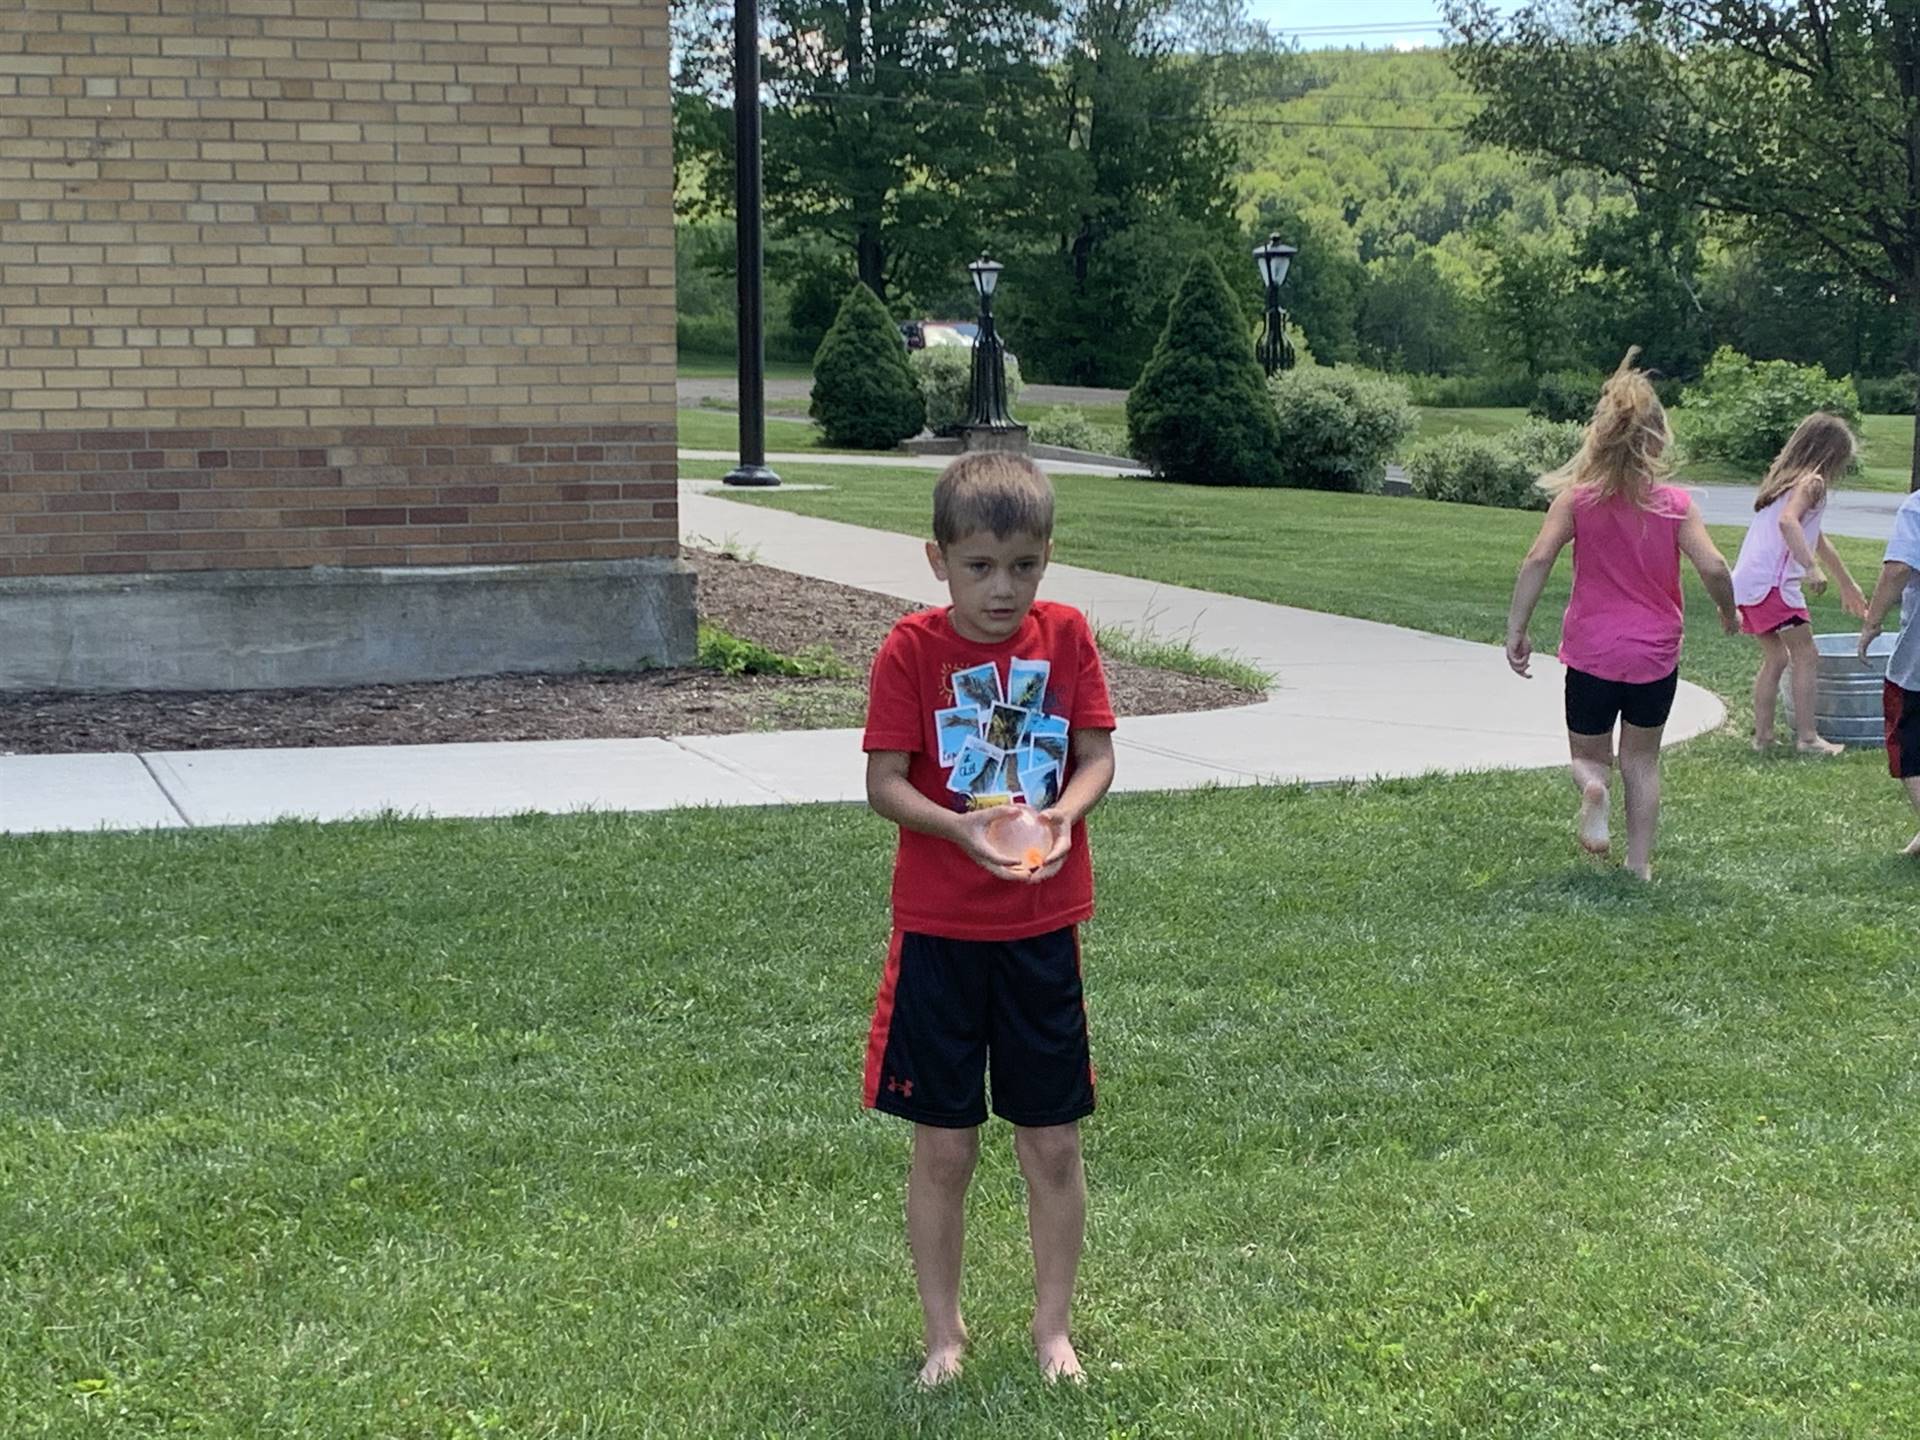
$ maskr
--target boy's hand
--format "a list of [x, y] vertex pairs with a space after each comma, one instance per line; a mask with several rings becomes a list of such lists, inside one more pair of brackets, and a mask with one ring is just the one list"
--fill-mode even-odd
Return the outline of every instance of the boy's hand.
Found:
[[1023, 864], [1010, 862], [987, 843], [986, 828], [997, 812], [994, 806], [955, 816], [955, 824], [950, 838], [976, 863], [999, 878], [1023, 883], [1032, 877]]
[[1740, 619], [1737, 609], [1720, 611], [1719, 616], [1724, 633], [1730, 636], [1736, 636], [1740, 634]]
[[1857, 646], [1857, 656], [1863, 663], [1869, 660], [1869, 652], [1872, 645], [1882, 632], [1884, 621], [1880, 622], [1865, 621], [1862, 627]]
[[1524, 633], [1517, 635], [1508, 635], [1505, 647], [1507, 661], [1514, 673], [1523, 678], [1530, 678], [1530, 661], [1532, 650], [1530, 636]]
[[1032, 872], [1028, 877], [1031, 882], [1036, 883], [1051, 877], [1061, 869], [1072, 848], [1072, 819], [1064, 812], [1056, 808], [1039, 812], [1039, 818], [1047, 824], [1054, 834], [1053, 844], [1041, 866]]

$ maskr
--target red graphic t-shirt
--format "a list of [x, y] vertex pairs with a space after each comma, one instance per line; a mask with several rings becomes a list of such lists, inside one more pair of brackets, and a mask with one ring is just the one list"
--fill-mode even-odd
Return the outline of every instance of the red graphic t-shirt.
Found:
[[[1057, 800], [1070, 774], [1070, 735], [1074, 729], [1114, 729], [1115, 722], [1101, 661], [1087, 619], [1072, 606], [1037, 600], [1014, 637], [991, 645], [970, 641], [955, 631], [946, 608], [916, 612], [898, 621], [875, 657], [863, 750], [909, 752], [908, 780], [923, 795], [960, 813], [1007, 795], [1042, 810]], [[901, 930], [959, 939], [1017, 939], [1087, 920], [1093, 909], [1092, 871], [1085, 826], [1075, 825], [1070, 853], [1058, 874], [1038, 884], [1020, 884], [991, 875], [951, 842], [902, 828], [891, 891], [895, 924]]]

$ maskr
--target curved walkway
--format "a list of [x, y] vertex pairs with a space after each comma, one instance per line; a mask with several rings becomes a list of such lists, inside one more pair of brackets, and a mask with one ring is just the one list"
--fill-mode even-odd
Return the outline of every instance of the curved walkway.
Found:
[[[1276, 675], [1265, 701], [1229, 710], [1124, 719], [1117, 735], [1119, 791], [1412, 776], [1435, 771], [1557, 766], [1566, 762], [1559, 667], [1542, 657], [1531, 683], [1513, 678], [1497, 648], [1412, 630], [1056, 564], [1049, 570], [1044, 593], [1080, 607], [1101, 623], [1192, 642], [1201, 651], [1236, 654]], [[859, 800], [865, 792], [858, 731], [829, 730], [652, 739], [0, 757], [0, 832], [250, 824], [290, 817], [343, 819], [389, 811], [446, 816]], [[946, 600], [915, 538], [723, 499], [714, 482], [682, 482], [682, 532], [691, 543], [724, 541], [776, 567], [929, 604]], [[1667, 736], [1674, 743], [1719, 726], [1725, 710], [1711, 693], [1683, 683]]]

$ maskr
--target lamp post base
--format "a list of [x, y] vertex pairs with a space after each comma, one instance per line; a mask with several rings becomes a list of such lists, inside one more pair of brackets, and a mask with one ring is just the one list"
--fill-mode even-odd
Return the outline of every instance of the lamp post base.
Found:
[[1028, 427], [1015, 423], [1007, 425], [963, 425], [960, 431], [962, 449], [964, 453], [991, 452], [1027, 455], [1030, 449]]
[[723, 477], [723, 483], [731, 486], [754, 487], [775, 487], [781, 484], [780, 477], [770, 468], [764, 465], [742, 464]]

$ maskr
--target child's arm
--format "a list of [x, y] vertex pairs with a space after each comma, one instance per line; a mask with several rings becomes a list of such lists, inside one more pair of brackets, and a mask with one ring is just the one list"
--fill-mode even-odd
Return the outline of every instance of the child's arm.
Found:
[[1533, 612], [1560, 552], [1573, 538], [1572, 508], [1575, 498], [1570, 490], [1556, 497], [1550, 506], [1537, 537], [1520, 567], [1513, 594], [1507, 628], [1505, 648], [1510, 667], [1523, 678], [1530, 678], [1531, 641], [1528, 630]]
[[907, 776], [911, 755], [900, 751], [872, 751], [868, 756], [866, 787], [870, 807], [881, 816], [906, 829], [944, 839], [960, 847], [975, 862], [1001, 878], [1024, 881], [1031, 878], [1025, 868], [998, 855], [986, 844], [985, 827], [993, 813], [990, 808], [961, 814], [950, 811], [918, 792]]
[[1112, 732], [1104, 729], [1079, 728], [1072, 731], [1070, 741], [1074, 773], [1056, 804], [1041, 815], [1054, 828], [1054, 845], [1042, 866], [1032, 875], [1035, 881], [1047, 878], [1058, 871], [1070, 852], [1073, 827], [1097, 805], [1111, 786], [1116, 771]]
[[1825, 571], [1839, 580], [1843, 610], [1856, 618], [1865, 618], [1866, 598], [1861, 588], [1854, 579], [1844, 561], [1827, 536], [1823, 533], [1817, 545], [1817, 553]]
[[1825, 590], [1826, 578], [1820, 571], [1816, 557], [1806, 538], [1804, 524], [1805, 516], [1817, 508], [1824, 497], [1825, 486], [1821, 477], [1810, 473], [1799, 480], [1781, 513], [1778, 525], [1789, 552], [1805, 573], [1802, 584], [1807, 594], [1817, 596]]
[[[1872, 598], [1867, 604], [1857, 650], [1859, 657], [1865, 661], [1872, 644], [1882, 631], [1886, 618], [1915, 574], [1914, 568], [1901, 561], [1889, 560], [1884, 563]], [[1903, 617], [1911, 622], [1912, 617]]]
[[1724, 632], [1737, 635], [1739, 628], [1738, 613], [1730, 567], [1712, 540], [1697, 504], [1691, 500], [1678, 537], [1681, 550], [1690, 560], [1719, 612]]

